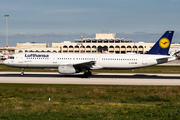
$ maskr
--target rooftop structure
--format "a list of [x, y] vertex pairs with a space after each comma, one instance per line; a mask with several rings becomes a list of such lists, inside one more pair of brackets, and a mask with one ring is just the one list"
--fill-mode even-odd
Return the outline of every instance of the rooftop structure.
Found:
[[96, 33], [96, 39], [115, 39], [115, 35], [117, 34], [111, 33]]
[[115, 38], [115, 34], [113, 33], [97, 33], [96, 36], [96, 38], [84, 38], [82, 35], [81, 39], [75, 39], [75, 42], [78, 43], [132, 43], [132, 40], [128, 39], [128, 40], [123, 39], [125, 38]]
[[47, 43], [38, 43], [32, 42], [28, 42], [26, 43], [17, 43], [17, 47], [30, 48], [34, 47], [47, 48], [49, 47], [49, 44]]

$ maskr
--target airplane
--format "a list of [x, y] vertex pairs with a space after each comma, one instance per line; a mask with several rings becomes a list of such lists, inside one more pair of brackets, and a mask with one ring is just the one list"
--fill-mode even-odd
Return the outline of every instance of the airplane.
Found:
[[174, 32], [175, 31], [166, 31], [162, 36], [148, 52], [144, 54], [116, 54], [88, 53], [21, 53], [15, 54], [9, 57], [8, 59], [4, 61], [4, 65], [12, 67], [22, 68], [21, 75], [24, 75], [24, 68], [57, 68], [59, 73], [62, 74], [72, 74], [76, 73], [83, 72], [85, 77], [91, 76], [91, 70], [102, 69], [133, 69], [146, 67], [164, 63], [174, 60], [177, 58], [174, 56], [169, 56], [168, 53], [171, 43]]

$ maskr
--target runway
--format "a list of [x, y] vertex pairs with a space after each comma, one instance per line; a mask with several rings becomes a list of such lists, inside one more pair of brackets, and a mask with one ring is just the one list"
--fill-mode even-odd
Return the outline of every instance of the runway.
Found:
[[82, 74], [68, 75], [61, 75], [57, 73], [43, 72], [25, 72], [25, 74], [24, 76], [20, 76], [20, 72], [0, 72], [0, 83], [21, 83], [40, 84], [78, 84], [105, 85], [171, 85], [180, 86], [180, 74], [137, 74], [117, 73], [93, 73], [93, 75], [89, 78], [83, 78]]

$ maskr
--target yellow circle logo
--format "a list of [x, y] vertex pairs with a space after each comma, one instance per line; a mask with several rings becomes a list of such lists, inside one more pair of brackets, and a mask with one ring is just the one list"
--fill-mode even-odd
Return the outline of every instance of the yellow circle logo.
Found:
[[169, 47], [170, 43], [168, 39], [167, 38], [164, 38], [160, 39], [159, 43], [160, 47], [165, 49], [165, 48]]

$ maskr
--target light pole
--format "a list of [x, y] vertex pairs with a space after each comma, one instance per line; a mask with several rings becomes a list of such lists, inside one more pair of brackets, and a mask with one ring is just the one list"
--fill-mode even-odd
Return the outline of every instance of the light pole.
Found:
[[6, 18], [6, 46], [8, 46], [8, 19], [9, 15], [4, 15]]

